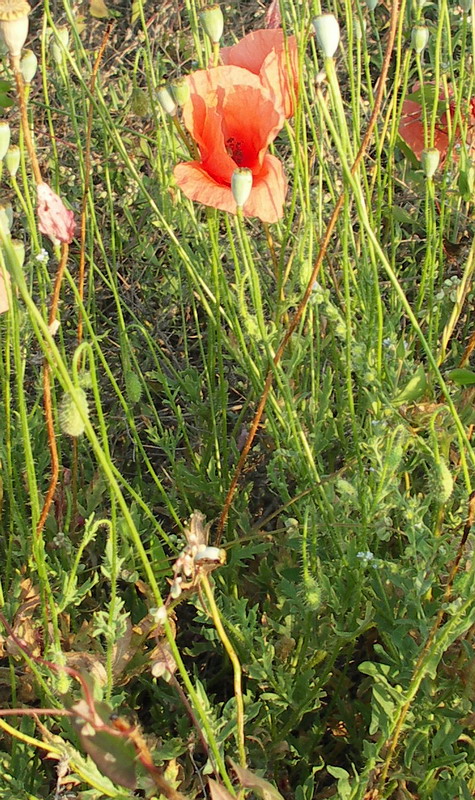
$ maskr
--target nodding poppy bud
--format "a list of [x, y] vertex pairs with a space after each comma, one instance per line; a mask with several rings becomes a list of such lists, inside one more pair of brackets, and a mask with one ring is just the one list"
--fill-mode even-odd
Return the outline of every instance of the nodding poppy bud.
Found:
[[188, 81], [186, 77], [182, 77], [173, 81], [171, 85], [171, 89], [176, 105], [181, 107], [185, 105], [188, 100], [190, 96], [190, 89]]
[[430, 148], [422, 151], [420, 162], [426, 178], [431, 179], [435, 173], [438, 167], [440, 159], [440, 151], [436, 148]]
[[64, 394], [61, 400], [59, 408], [59, 419], [61, 430], [66, 434], [73, 437], [77, 437], [84, 433], [85, 427], [83, 416], [89, 419], [89, 409], [86, 394], [82, 388], [77, 388], [75, 395], [75, 399], [68, 391]]
[[177, 112], [177, 107], [175, 102], [170, 92], [166, 86], [163, 86], [158, 89], [157, 94], [157, 98], [160, 105], [165, 112], [171, 116], [175, 116]]
[[19, 58], [28, 34], [29, 23], [28, 18], [31, 8], [26, 0], [14, 0], [14, 2], [8, 3], [4, 3], [2, 8], [0, 4], [0, 33], [11, 57], [15, 58]]
[[11, 177], [15, 176], [18, 170], [20, 163], [20, 149], [18, 145], [11, 145], [8, 149], [6, 154], [4, 158], [4, 162], [7, 169]]
[[51, 53], [56, 64], [62, 64], [64, 59], [64, 52], [63, 48], [67, 50], [69, 46], [69, 28], [65, 26], [61, 26], [56, 29], [55, 34], [51, 39]]
[[252, 171], [248, 168], [238, 168], [233, 171], [231, 182], [231, 186], [233, 197], [236, 203], [237, 207], [242, 209], [249, 197], [252, 189], [253, 181], [253, 176]]
[[20, 67], [24, 80], [26, 84], [30, 84], [35, 76], [37, 70], [38, 62], [37, 58], [35, 54], [31, 49], [24, 50], [24, 51], [20, 61]]
[[425, 26], [421, 25], [417, 25], [413, 27], [411, 34], [411, 43], [413, 48], [418, 56], [424, 50], [428, 43], [429, 37], [429, 29]]
[[218, 44], [223, 34], [224, 24], [224, 18], [220, 6], [216, 4], [204, 8], [200, 13], [200, 19], [204, 30], [211, 40], [213, 44]]
[[355, 20], [354, 27], [355, 35], [356, 39], [361, 40], [363, 37], [366, 30], [367, 24], [366, 19], [363, 19], [363, 23], [361, 26], [360, 21], [357, 17]]
[[333, 14], [323, 14], [316, 17], [313, 21], [317, 41], [326, 59], [327, 58], [332, 58], [338, 47], [340, 39], [340, 31], [339, 24], [336, 18]]
[[0, 121], [0, 160], [3, 160], [8, 150], [10, 142], [10, 127], [7, 121]]
[[366, 4], [370, 12], [374, 11], [377, 5], [379, 0], [366, 0]]

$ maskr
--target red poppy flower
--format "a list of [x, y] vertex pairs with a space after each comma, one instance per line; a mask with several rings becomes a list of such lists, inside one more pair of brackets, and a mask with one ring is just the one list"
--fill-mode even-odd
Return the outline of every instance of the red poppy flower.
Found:
[[192, 73], [187, 79], [190, 89], [190, 97], [183, 108], [183, 121], [199, 150], [199, 160], [178, 164], [173, 171], [176, 181], [186, 196], [192, 200], [232, 213], [236, 213], [236, 205], [231, 189], [232, 174], [237, 167], [247, 167], [253, 173], [253, 185], [250, 196], [243, 209], [245, 216], [255, 216], [266, 222], [274, 222], [282, 217], [287, 184], [280, 160], [267, 153], [268, 145], [274, 140], [284, 123], [283, 114], [276, 108], [272, 97], [262, 85], [259, 78], [250, 72], [235, 66], [224, 66]]
[[275, 104], [282, 109], [287, 118], [293, 116], [298, 87], [298, 62], [297, 41], [295, 36], [289, 36], [285, 41], [282, 29], [260, 29], [247, 35], [236, 44], [230, 47], [225, 47], [220, 50], [220, 56], [223, 64], [242, 67], [259, 76], [263, 84], [275, 98]]
[[[422, 105], [414, 100], [408, 99], [403, 102], [401, 121], [399, 127], [399, 134], [420, 161], [422, 152], [425, 148], [423, 113]], [[440, 153], [440, 161], [443, 165], [449, 146], [449, 132], [447, 115], [445, 111], [438, 119], [435, 127], [434, 146]], [[467, 143], [472, 151], [474, 144], [473, 127], [475, 123], [475, 102], [473, 98], [469, 104]], [[455, 104], [451, 103], [448, 112], [451, 116], [455, 113]], [[447, 98], [443, 90], [439, 95], [439, 99], [445, 102]], [[460, 141], [461, 132], [459, 128], [455, 133], [455, 140]], [[414, 87], [414, 93], [420, 88], [417, 83]], [[449, 97], [453, 94], [449, 89]]]

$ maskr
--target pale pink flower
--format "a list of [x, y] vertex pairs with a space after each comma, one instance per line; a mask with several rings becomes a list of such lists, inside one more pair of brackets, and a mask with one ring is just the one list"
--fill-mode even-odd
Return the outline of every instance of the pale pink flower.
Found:
[[37, 211], [39, 223], [39, 230], [44, 234], [50, 237], [53, 242], [57, 241], [70, 244], [73, 238], [76, 225], [73, 212], [67, 209], [61, 199], [50, 187], [46, 182], [42, 182], [37, 185]]

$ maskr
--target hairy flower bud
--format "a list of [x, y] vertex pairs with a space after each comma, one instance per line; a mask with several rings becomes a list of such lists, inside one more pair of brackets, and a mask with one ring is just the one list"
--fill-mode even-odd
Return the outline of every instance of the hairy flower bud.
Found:
[[223, 34], [224, 24], [224, 18], [220, 6], [217, 4], [213, 4], [203, 9], [200, 13], [200, 19], [204, 30], [211, 40], [213, 44], [218, 44]]
[[11, 145], [8, 149], [6, 154], [4, 160], [5, 165], [11, 177], [15, 176], [20, 164], [20, 149], [18, 145]]
[[411, 42], [412, 46], [416, 53], [416, 54], [420, 55], [428, 44], [429, 36], [429, 29], [425, 26], [421, 25], [417, 25], [413, 27], [411, 34]]
[[238, 168], [233, 171], [231, 182], [231, 188], [234, 199], [238, 208], [243, 208], [249, 197], [252, 189], [253, 181], [253, 176], [252, 171], [248, 168]]
[[431, 179], [437, 170], [439, 164], [440, 158], [440, 151], [436, 148], [429, 148], [422, 151], [420, 162], [426, 178]]
[[25, 49], [20, 61], [20, 67], [24, 80], [26, 84], [30, 84], [35, 76], [37, 70], [38, 62], [37, 58], [34, 52], [30, 49]]
[[190, 96], [190, 89], [188, 81], [186, 77], [182, 77], [177, 79], [173, 81], [171, 85], [171, 89], [176, 105], [181, 107], [187, 102]]
[[77, 437], [84, 433], [85, 425], [83, 417], [89, 418], [89, 409], [86, 394], [83, 389], [76, 389], [75, 399], [68, 391], [64, 394], [61, 400], [59, 408], [59, 419], [61, 430], [68, 435], [73, 437]]
[[177, 107], [175, 102], [169, 90], [166, 86], [161, 86], [157, 92], [157, 98], [160, 105], [165, 112], [171, 116], [175, 116], [177, 112]]
[[4, 159], [9, 147], [10, 141], [10, 127], [7, 121], [0, 121], [0, 160]]
[[317, 40], [325, 58], [331, 58], [336, 54], [340, 39], [340, 30], [338, 21], [334, 15], [329, 13], [317, 16], [313, 21], [313, 24]]
[[64, 59], [64, 52], [63, 48], [67, 50], [69, 46], [69, 28], [65, 26], [61, 26], [56, 29], [55, 34], [51, 39], [51, 53], [56, 64], [62, 64]]

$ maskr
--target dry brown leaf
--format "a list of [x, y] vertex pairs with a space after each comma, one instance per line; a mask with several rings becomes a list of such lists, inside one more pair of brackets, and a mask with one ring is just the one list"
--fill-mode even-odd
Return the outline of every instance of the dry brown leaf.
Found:
[[90, 5], [89, 10], [91, 15], [96, 18], [100, 19], [109, 18], [109, 11], [104, 1], [105, 0], [90, 0]]

